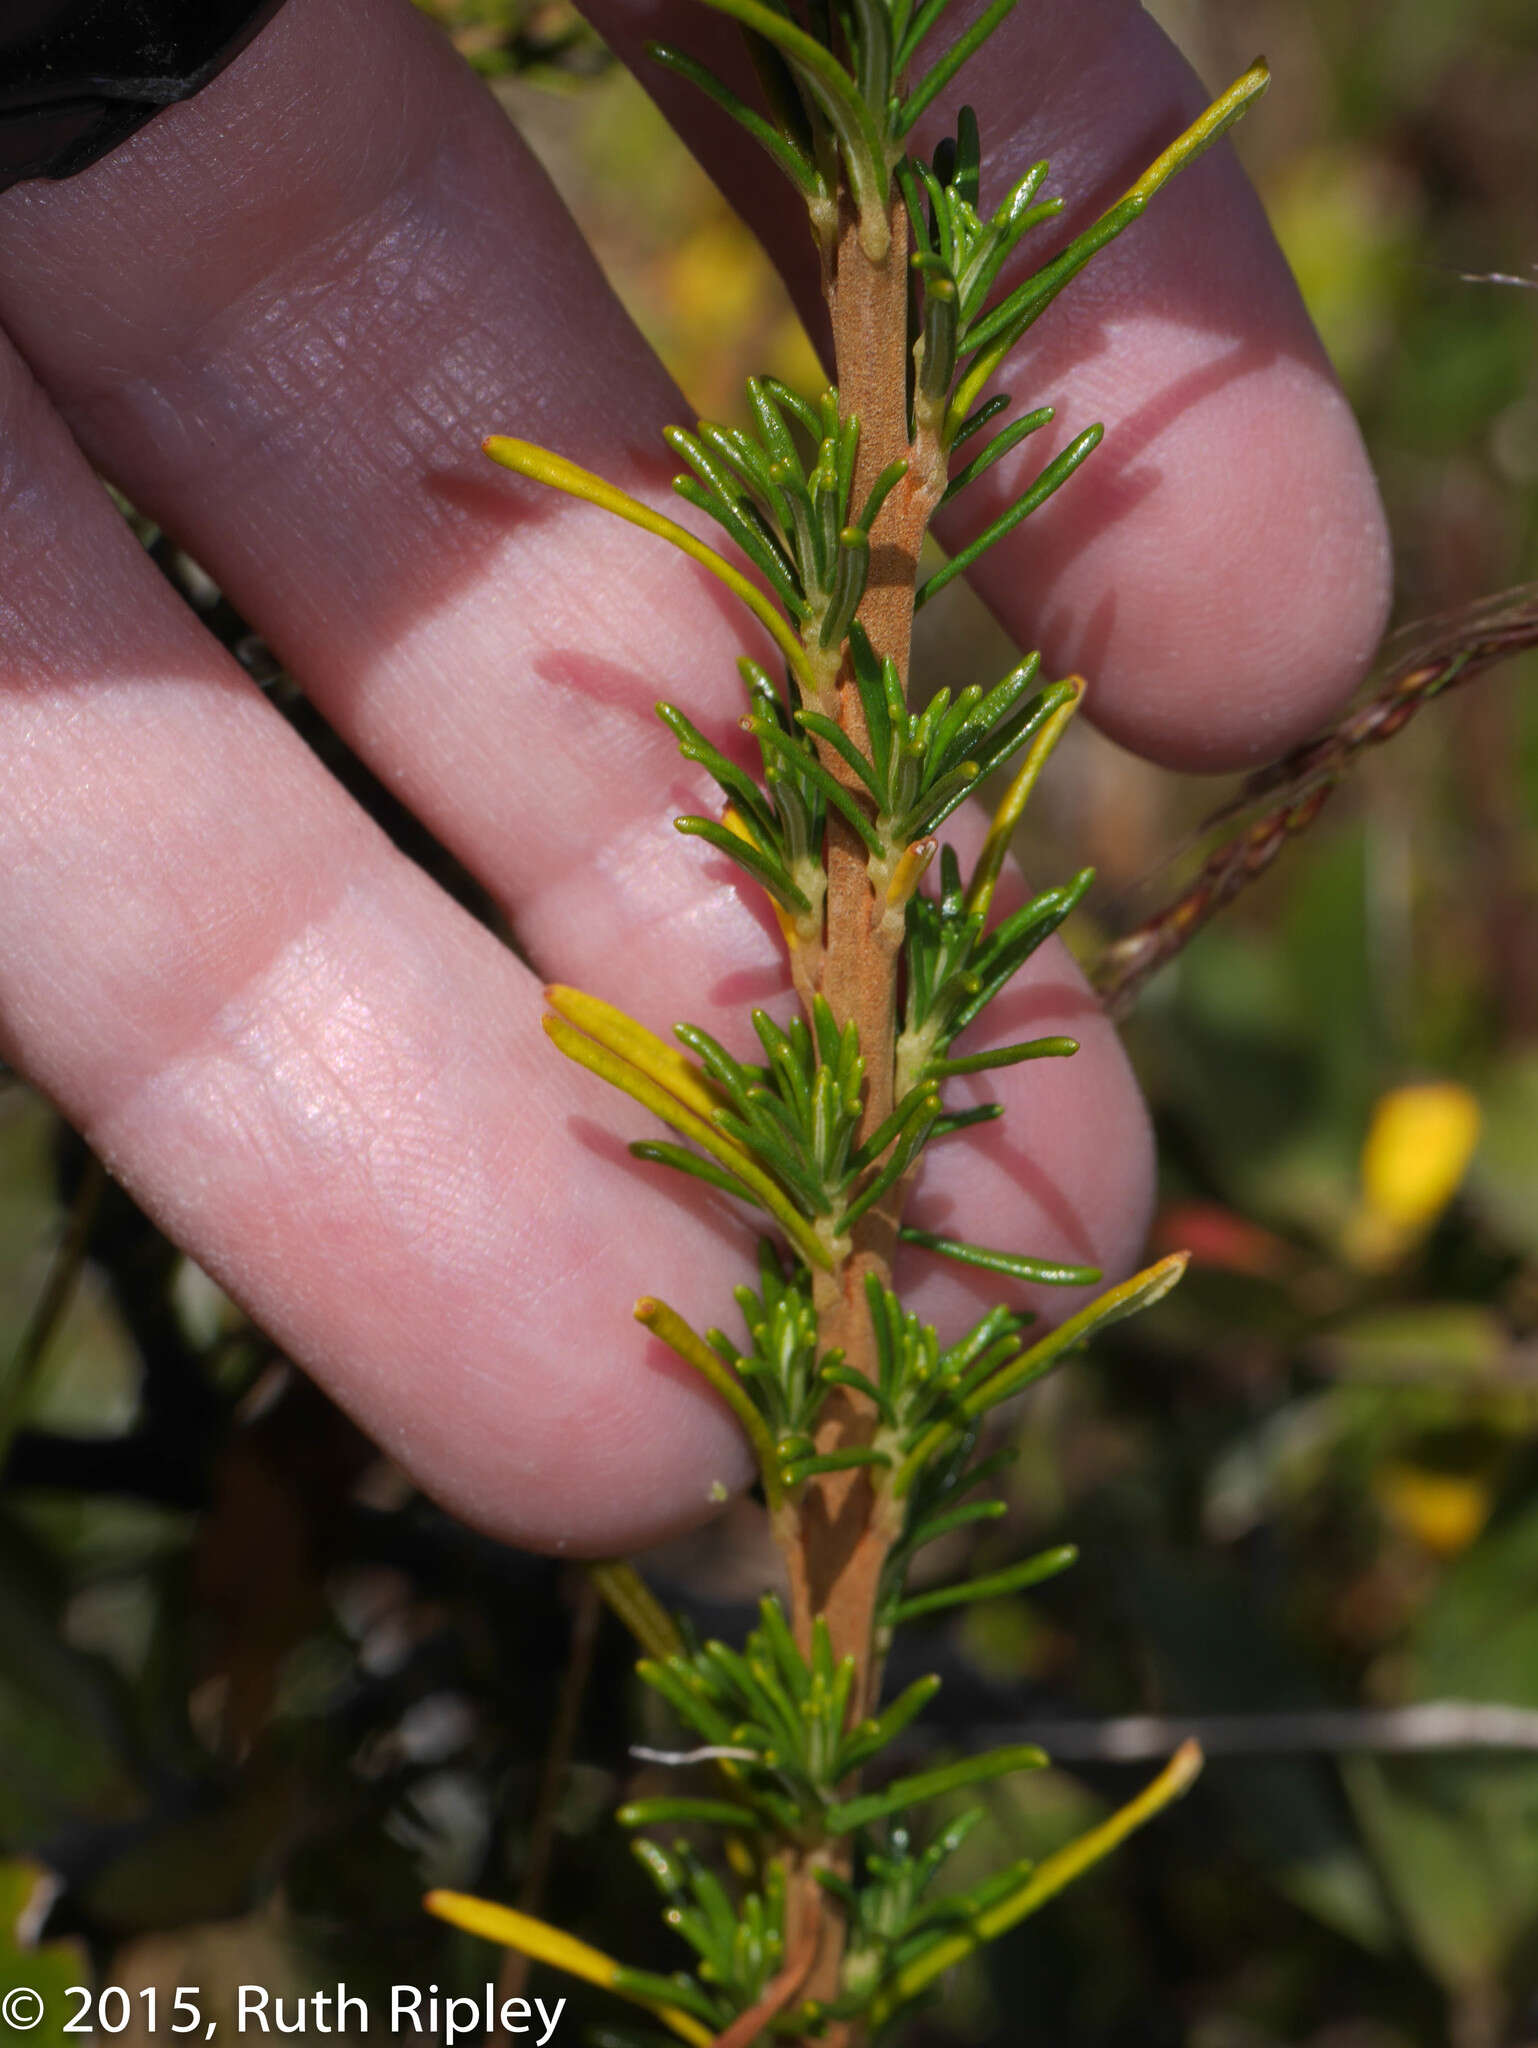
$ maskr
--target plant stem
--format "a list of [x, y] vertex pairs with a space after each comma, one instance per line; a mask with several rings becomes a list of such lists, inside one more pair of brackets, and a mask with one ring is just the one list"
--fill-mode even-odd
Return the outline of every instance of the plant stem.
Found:
[[[841, 412], [861, 421], [853, 494], [857, 503], [886, 465], [908, 454], [906, 389], [907, 221], [899, 199], [893, 210], [894, 232], [884, 258], [873, 263], [860, 244], [854, 210], [846, 204], [829, 294]], [[870, 882], [865, 847], [854, 829], [834, 812], [828, 823], [826, 935], [819, 988], [841, 1026], [854, 1019], [866, 1068], [861, 1137], [878, 1128], [892, 1108], [898, 958], [883, 930]], [[853, 1713], [867, 1711], [873, 1603], [888, 1542], [875, 1527], [875, 1492], [867, 1471], [828, 1475], [807, 1488], [790, 1556], [794, 1627], [805, 1651], [815, 1615], [826, 1615], [836, 1657], [853, 1656], [859, 1673]], [[896, 1219], [877, 1208], [857, 1226], [850, 1252], [835, 1273], [815, 1276], [820, 1345], [842, 1350], [846, 1364], [872, 1378], [877, 1366], [863, 1285], [867, 1271], [889, 1280]], [[903, 515], [907, 492], [901, 483], [890, 495], [873, 528], [870, 578], [859, 615], [878, 655], [892, 654], [905, 674], [910, 641], [916, 561]], [[846, 1390], [828, 1401], [817, 1436], [819, 1453], [869, 1442], [874, 1420], [873, 1404]], [[870, 745], [848, 660], [839, 682], [839, 723], [863, 751]], [[856, 781], [843, 761], [827, 749], [824, 764], [853, 790]]]
[[[892, 202], [890, 246], [878, 261], [861, 246], [854, 210], [846, 203], [829, 292], [841, 413], [861, 423], [852, 499], [858, 504], [890, 463], [906, 458], [910, 472], [890, 493], [873, 527], [870, 576], [858, 615], [877, 658], [890, 657], [907, 683], [919, 549], [945, 480], [937, 449], [911, 443], [908, 420], [908, 219], [899, 197]], [[902, 1521], [888, 1491], [867, 1468], [824, 1476], [808, 1485], [798, 1511], [777, 1521], [790, 1575], [793, 1625], [803, 1652], [809, 1652], [814, 1619], [827, 1619], [835, 1658], [852, 1657], [857, 1674], [850, 1707], [852, 1722], [872, 1710], [881, 1679], [873, 1629], [883, 1568]], [[866, 1071], [861, 1138], [876, 1130], [893, 1110], [897, 998], [901, 939], [872, 890], [865, 846], [848, 822], [833, 813], [827, 827], [826, 935], [818, 986], [840, 1026], [855, 1021]], [[813, 1275], [820, 1349], [841, 1351], [847, 1365], [874, 1380], [878, 1368], [865, 1287], [867, 1274], [888, 1286], [905, 1188], [900, 1186], [856, 1224], [848, 1254], [834, 1272]], [[874, 1405], [854, 1390], [841, 1389], [828, 1401], [816, 1436], [819, 1453], [868, 1444], [876, 1421]], [[804, 1995], [825, 2002], [837, 1996], [845, 1933], [841, 1917], [820, 1892], [817, 1952], [804, 1978]], [[863, 753], [870, 741], [848, 657], [839, 677], [838, 722]], [[856, 2027], [836, 2022], [817, 2036], [822, 2048], [847, 2048], [860, 2037]], [[839, 756], [825, 748], [824, 765], [868, 807], [870, 800]], [[791, 1886], [805, 1885], [815, 1856], [838, 1865], [825, 1849], [792, 1858]]]
[[[582, 1571], [576, 1579], [568, 1658], [539, 1780], [517, 1910], [534, 1915], [541, 1906], [555, 1846], [559, 1811], [567, 1786], [583, 1704], [591, 1677], [602, 1605], [598, 1584], [591, 1574]], [[524, 1995], [532, 1960], [525, 1952], [508, 1948], [497, 1981], [497, 2005]], [[501, 2037], [495, 2028], [488, 2036], [487, 2048], [494, 2048]]]

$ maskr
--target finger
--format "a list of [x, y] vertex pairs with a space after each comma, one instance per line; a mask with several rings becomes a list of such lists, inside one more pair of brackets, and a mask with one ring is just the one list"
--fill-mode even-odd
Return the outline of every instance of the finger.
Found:
[[[442, 1501], [498, 1535], [543, 1547], [601, 1553], [635, 1548], [699, 1516], [748, 1469], [734, 1425], [655, 1345], [639, 1345], [627, 1306], [642, 1291], [660, 1292], [700, 1325], [719, 1313], [717, 1275], [744, 1262], [745, 1234], [714, 1206], [639, 1190], [616, 1144], [594, 1138], [599, 1119], [635, 1136], [647, 1127], [549, 1054], [535, 1023], [539, 999], [527, 973], [392, 851], [155, 575], [13, 358], [0, 360], [4, 522], [0, 524], [0, 851], [10, 883], [0, 906], [0, 1038], [7, 1057], [34, 1074], [151, 1212]], [[1083, 1219], [1065, 1215], [1073, 1254], [1083, 1256]], [[1008, 1170], [983, 1184], [1009, 1192]]]
[[[629, 1304], [653, 1288], [695, 1319], [717, 1311], [706, 1277], [742, 1260], [745, 1233], [717, 1210], [650, 1197], [593, 1142], [594, 1091], [550, 1052], [538, 1027], [539, 992], [530, 975], [393, 849], [160, 581], [9, 351], [0, 362], [0, 647], [0, 863], [0, 1036], [6, 1056], [35, 1076], [149, 1210], [440, 1499], [496, 1534], [553, 1549], [623, 1551], [710, 1511], [712, 1482], [741, 1485], [747, 1465], [735, 1426], [698, 1383], [637, 1342]], [[649, 1120], [623, 1105], [604, 1120], [637, 1137]]]
[[[485, 98], [404, 10], [293, 0], [281, 19], [217, 86], [72, 186], [11, 196], [6, 271], [27, 288], [0, 289], [0, 306], [97, 459], [180, 530], [284, 648], [329, 716], [462, 855], [495, 860], [499, 886], [516, 892], [562, 867], [568, 847], [519, 802], [485, 736], [509, 728], [510, 679], [541, 686], [548, 746], [531, 730], [523, 754], [570, 765], [546, 807], [585, 846], [622, 827], [621, 788], [654, 789], [668, 750], [640, 707], [684, 672], [716, 679], [729, 637], [713, 606], [644, 559], [649, 544], [595, 532], [592, 514], [542, 515], [513, 564], [468, 451], [487, 425], [531, 426], [635, 483], [650, 429], [672, 410], [670, 395]], [[1253, 508], [1194, 492], [1208, 519], [1156, 518], [1156, 491], [1085, 543], [1053, 540], [1053, 517], [1101, 518], [1094, 462], [990, 574], [1016, 583], [1039, 530], [1068, 581], [1030, 575], [1031, 604], [1006, 587], [1017, 628], [1039, 616], [1059, 661], [1090, 668], [1093, 700], [1122, 736], [1192, 758], [1286, 740], [1359, 662], [1372, 575], [1338, 530], [1357, 500], [1341, 462], [1324, 461], [1305, 515], [1274, 531], [1296, 496], [1282, 481]], [[1295, 409], [1271, 407], [1267, 451], [1325, 448], [1339, 404], [1317, 379]], [[1298, 538], [1312, 532], [1325, 573], [1309, 604], [1298, 602]], [[570, 632], [559, 648], [527, 630], [529, 586]], [[363, 45], [371, 61], [339, 108], [316, 93], [316, 81], [347, 75]], [[1128, 575], [1100, 588], [1081, 567], [1100, 558], [1126, 540]], [[1159, 456], [1160, 486], [1191, 495], [1188, 470]], [[1230, 570], [1234, 546], [1266, 559], [1266, 579]], [[1257, 468], [1248, 453], [1226, 471], [1242, 496]], [[631, 610], [629, 587], [670, 600]], [[1169, 431], [1208, 433], [1189, 410]], [[1080, 420], [1072, 391], [1061, 408], [1066, 432]], [[1076, 76], [1069, 23], [1061, 69]], [[1104, 262], [1152, 234], [1158, 215]], [[1343, 658], [1320, 665], [1318, 639]]]
[[[1274, 757], [1326, 720], [1360, 679], [1381, 637], [1389, 596], [1389, 553], [1383, 514], [1356, 427], [1255, 196], [1226, 144], [1180, 175], [1136, 225], [1071, 285], [1006, 366], [994, 386], [1016, 397], [1015, 416], [1050, 402], [1058, 418], [975, 485], [937, 531], [954, 548], [982, 530], [1085, 425], [1104, 421], [1106, 440], [1058, 497], [987, 555], [972, 580], [1020, 644], [1043, 647], [1051, 668], [1088, 677], [1087, 715], [1120, 742], [1172, 766], [1214, 770]], [[1049, 189], [1069, 201], [1061, 222], [1031, 237], [1003, 284], [1037, 265], [1115, 199], [1203, 106], [1208, 95], [1163, 32], [1134, 0], [1040, 0], [1017, 8], [944, 97], [977, 107], [985, 152], [983, 203], [990, 209], [1036, 157], [1051, 155]], [[648, 36], [702, 52], [753, 95], [736, 32], [696, 5], [597, 0], [591, 12], [780, 261], [805, 308], [816, 301], [815, 263], [803, 220], [767, 161], [702, 95], [644, 58]], [[932, 112], [909, 141], [926, 156], [946, 127]], [[955, 8], [931, 39], [937, 53], [977, 9]]]
[[[680, 803], [697, 802], [649, 708], [660, 689], [722, 726], [738, 633], [695, 571], [598, 515], [479, 478], [472, 447], [488, 424], [520, 427], [644, 483], [636, 456], [668, 413], [666, 389], [512, 137], [408, 11], [292, 0], [275, 26], [220, 83], [71, 187], [30, 192], [10, 212], [5, 245], [33, 286], [4, 305], [92, 453], [182, 533], [297, 667], [328, 716], [514, 910], [522, 942], [545, 971], [594, 984], [661, 1027], [682, 1013], [742, 1045], [741, 1003], [784, 991], [778, 954], [718, 864], [681, 853], [669, 824]], [[976, 1185], [995, 1235], [1020, 1248], [1120, 1263], [1140, 1231], [1147, 1186], [1147, 1137], [1113, 1038], [1100, 1027], [1070, 1070], [1066, 1098], [1033, 1122], [1031, 1168], [999, 1161]], [[352, 67], [365, 29], [375, 37], [355, 94], [337, 115], [316, 103], [312, 82]], [[1115, 1107], [1128, 1123], [1120, 1148], [1092, 1141]], [[935, 1279], [919, 1302], [944, 1314], [953, 1299]]]
[[632, 870], [649, 868], [676, 774], [675, 747], [652, 713], [657, 695], [676, 694], [704, 713], [697, 677], [734, 716], [740, 628], [708, 577], [600, 513], [500, 477], [478, 452], [490, 430], [529, 433], [653, 496], [667, 497], [660, 427], [683, 408], [619, 307], [544, 178], [483, 89], [405, 0], [294, 0], [222, 78], [75, 181], [19, 188], [0, 199], [0, 315], [92, 458], [191, 548], [286, 659], [320, 709], [405, 801], [512, 904], [599, 860], [622, 896]]
[[[547, 972], [624, 976], [607, 987], [661, 1026], [680, 1008], [724, 1030], [743, 997], [781, 986], [771, 950], [712, 866], [678, 853], [669, 820], [693, 793], [650, 706], [667, 693], [722, 738], [735, 716], [737, 628], [700, 572], [604, 516], [483, 475], [475, 444], [489, 425], [531, 430], [650, 489], [643, 459], [675, 397], [572, 238], [564, 214], [488, 99], [408, 7], [353, 0], [295, 0], [224, 78], [77, 181], [11, 193], [0, 208], [0, 305], [93, 456], [180, 533], [287, 655], [320, 706], [388, 781], [514, 909], [522, 940]], [[335, 105], [315, 83], [346, 76], [354, 89]]]

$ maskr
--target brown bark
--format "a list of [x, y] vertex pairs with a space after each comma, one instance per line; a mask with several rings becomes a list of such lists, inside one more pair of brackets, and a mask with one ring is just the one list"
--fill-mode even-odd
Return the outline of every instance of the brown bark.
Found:
[[[895, 205], [889, 254], [876, 265], [861, 250], [853, 209], [846, 209], [829, 296], [842, 413], [861, 422], [853, 494], [856, 508], [884, 468], [908, 454], [906, 394], [907, 221], [900, 203]], [[891, 1111], [898, 956], [883, 935], [860, 836], [835, 813], [828, 826], [826, 938], [820, 989], [840, 1025], [855, 1020], [866, 1070], [862, 1136], [879, 1126]], [[800, 1540], [790, 1559], [796, 1634], [806, 1647], [815, 1615], [826, 1615], [836, 1656], [852, 1655], [861, 1675], [854, 1712], [865, 1711], [874, 1603], [886, 1547], [874, 1523], [875, 1493], [867, 1471], [828, 1475], [808, 1487], [800, 1518]], [[875, 1213], [862, 1220], [839, 1272], [818, 1278], [815, 1297], [821, 1345], [842, 1350], [847, 1364], [871, 1378], [877, 1366], [863, 1283], [867, 1272], [888, 1281], [894, 1234], [890, 1218]], [[914, 559], [904, 529], [905, 484], [890, 495], [872, 533], [871, 575], [859, 615], [878, 655], [891, 653], [905, 672], [911, 633]], [[874, 1418], [873, 1406], [851, 1391], [828, 1400], [816, 1441], [822, 1453], [868, 1442]], [[862, 749], [869, 745], [857, 692], [847, 672], [840, 679], [840, 723]], [[853, 778], [831, 754], [827, 763], [848, 786]]]
[[[906, 683], [919, 549], [941, 487], [937, 455], [910, 442], [907, 412], [908, 222], [899, 199], [892, 205], [890, 249], [881, 263], [872, 262], [861, 247], [852, 209], [846, 208], [829, 295], [842, 414], [861, 423], [852, 497], [857, 508], [879, 475], [898, 459], [908, 459], [909, 475], [889, 494], [872, 532], [871, 574], [858, 614], [877, 656], [893, 658]], [[861, 1675], [853, 1712], [867, 1712], [877, 1676], [871, 1652], [873, 1615], [880, 1574], [894, 1531], [886, 1526], [868, 1470], [829, 1476], [809, 1487], [790, 1561], [797, 1637], [806, 1645], [814, 1616], [826, 1615], [836, 1656], [852, 1655]], [[870, 886], [864, 844], [836, 813], [828, 824], [826, 941], [819, 987], [840, 1025], [855, 1020], [866, 1069], [862, 1137], [880, 1126], [892, 1110], [899, 952]], [[822, 1345], [842, 1350], [847, 1364], [871, 1378], [877, 1366], [865, 1290], [867, 1274], [889, 1284], [900, 1196], [863, 1217], [839, 1272], [818, 1278], [815, 1297]], [[852, 1391], [827, 1402], [817, 1442], [823, 1452], [869, 1442], [874, 1408]], [[858, 694], [846, 664], [839, 690], [840, 723], [861, 749], [869, 744]], [[825, 763], [849, 787], [854, 778], [831, 753]]]
[[[893, 205], [891, 247], [882, 262], [872, 262], [860, 246], [852, 210], [846, 207], [829, 294], [842, 413], [861, 422], [852, 505], [856, 512], [878, 476], [896, 460], [907, 458], [910, 474], [890, 493], [873, 528], [870, 576], [858, 616], [878, 657], [892, 657], [906, 683], [919, 549], [939, 491], [929, 450], [910, 446], [907, 413], [908, 222], [900, 200]], [[852, 1657], [858, 1674], [850, 1710], [855, 1721], [871, 1711], [880, 1682], [873, 1627], [882, 1573], [899, 1521], [868, 1468], [826, 1476], [807, 1485], [787, 1552], [796, 1640], [808, 1650], [815, 1618], [825, 1617], [836, 1658]], [[878, 1128], [892, 1111], [900, 944], [872, 891], [864, 844], [847, 822], [834, 814], [828, 826], [826, 932], [818, 987], [840, 1025], [855, 1020], [866, 1071], [861, 1137]], [[846, 1364], [873, 1379], [878, 1366], [864, 1283], [868, 1274], [889, 1285], [901, 1191], [860, 1220], [839, 1270], [815, 1278], [820, 1347], [842, 1350]], [[837, 1995], [845, 1929], [819, 1887], [816, 1891], [817, 1946], [803, 1984], [805, 1996], [826, 2002]], [[874, 1405], [853, 1390], [839, 1390], [824, 1406], [816, 1444], [823, 1453], [869, 1443], [876, 1419]], [[863, 751], [870, 745], [859, 697], [847, 662], [839, 680], [839, 723]], [[815, 2037], [822, 2048], [851, 2048], [859, 2029], [837, 2022]], [[792, 1885], [804, 1882], [822, 1849], [792, 1859]], [[865, 801], [865, 793], [830, 750], [824, 764]]]

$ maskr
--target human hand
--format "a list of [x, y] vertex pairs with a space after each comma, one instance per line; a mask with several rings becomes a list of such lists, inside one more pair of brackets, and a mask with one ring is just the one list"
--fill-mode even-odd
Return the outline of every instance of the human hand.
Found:
[[[666, 695], [711, 731], [736, 717], [740, 624], [700, 572], [640, 534], [490, 472], [477, 447], [489, 430], [536, 438], [637, 492], [671, 504], [657, 430], [687, 415], [496, 106], [404, 0], [295, 0], [216, 83], [75, 180], [0, 197], [4, 521], [1, 525], [0, 1048], [50, 1094], [151, 1213], [440, 1500], [512, 1540], [602, 1554], [631, 1548], [706, 1512], [712, 1482], [743, 1483], [749, 1464], [730, 1419], [629, 1320], [634, 1297], [655, 1291], [699, 1323], [723, 1318], [726, 1275], [752, 1234], [712, 1200], [643, 1175], [594, 1125], [613, 1105], [540, 1036], [541, 979], [586, 985], [660, 1029], [685, 1016], [736, 1043], [744, 1004], [783, 992], [777, 949], [722, 864], [677, 842], [670, 819], [700, 800], [650, 707]], [[1062, 436], [1103, 418], [1106, 444], [1055, 503], [987, 558], [978, 580], [1012, 634], [1089, 677], [1091, 716], [1153, 758], [1217, 768], [1275, 754], [1322, 719], [1357, 680], [1385, 611], [1386, 544], [1358, 439], [1254, 200], [1224, 149], [1199, 163], [1058, 305], [1000, 383], [1058, 408]], [[914, 1216], [1035, 1253], [1127, 1266], [1144, 1230], [1152, 1175], [1145, 1119], [1123, 1057], [1064, 952], [1034, 959], [1011, 1015], [1082, 1040], [1080, 1056], [994, 1076], [1013, 1117], [931, 1160]], [[1044, 0], [1016, 15], [959, 83], [997, 147], [984, 193], [1046, 149], [1074, 220], [1127, 180], [1201, 103], [1190, 74], [1141, 9], [1118, 0]], [[203, 561], [350, 744], [508, 909], [526, 968], [402, 859], [157, 576], [90, 473], [94, 462]], [[794, 204], [680, 86], [645, 75], [794, 276], [807, 246]], [[603, 0], [593, 18], [624, 54], [652, 33], [708, 54], [723, 26], [697, 8]], [[973, 1292], [963, 1275], [914, 1269], [909, 1303], [947, 1325]]]

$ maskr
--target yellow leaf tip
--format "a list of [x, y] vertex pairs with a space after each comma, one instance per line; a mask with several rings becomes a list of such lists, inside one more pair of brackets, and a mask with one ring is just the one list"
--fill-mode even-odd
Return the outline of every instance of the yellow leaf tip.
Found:
[[435, 1917], [457, 1923], [464, 1908], [478, 1903], [469, 1896], [446, 1888], [438, 1887], [429, 1890], [423, 1897], [422, 1904], [424, 1910]]
[[1178, 1796], [1186, 1791], [1192, 1785], [1204, 1766], [1205, 1757], [1198, 1740], [1189, 1737], [1179, 1746], [1167, 1767], [1174, 1793]]

